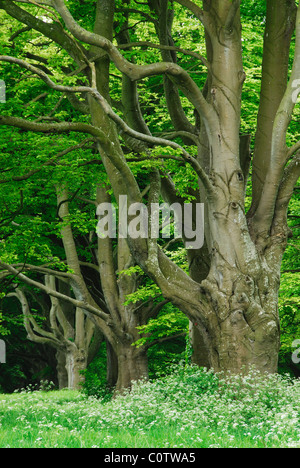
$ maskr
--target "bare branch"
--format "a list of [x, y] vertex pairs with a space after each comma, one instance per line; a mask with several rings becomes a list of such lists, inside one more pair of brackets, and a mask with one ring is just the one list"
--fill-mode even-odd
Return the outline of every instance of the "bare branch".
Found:
[[20, 263], [16, 264], [9, 265], [17, 270], [18, 268], [18, 273], [24, 272], [27, 271], [33, 271], [44, 274], [45, 275], [52, 275], [56, 277], [69, 278], [74, 278], [74, 275], [71, 273], [55, 270], [49, 268], [44, 266], [39, 266], [33, 265], [26, 263]]
[[76, 122], [45, 123], [37, 123], [20, 118], [0, 115], [0, 125], [13, 126], [25, 130], [34, 132], [38, 132], [48, 134], [56, 134], [73, 132], [86, 133], [92, 135], [103, 143], [107, 143], [107, 138], [105, 134], [98, 128], [88, 124]]
[[39, 282], [35, 281], [24, 275], [10, 265], [2, 262], [0, 258], [0, 267], [8, 271], [13, 274], [25, 283], [29, 285], [34, 286], [43, 291], [47, 294], [53, 296], [71, 303], [75, 306], [87, 311], [103, 320], [108, 324], [112, 323], [111, 322], [110, 316], [102, 311], [84, 301], [77, 300], [73, 298], [53, 290]]
[[[113, 248], [112, 239], [108, 237], [104, 238], [98, 237], [98, 241], [97, 258], [99, 266], [99, 271], [101, 280], [101, 284], [106, 303], [111, 313], [114, 323], [119, 324], [120, 322], [120, 313], [119, 306], [120, 292], [118, 286], [117, 277], [115, 269], [115, 263], [113, 253]], [[104, 202], [111, 203], [111, 197], [107, 192], [107, 188], [98, 186], [97, 189], [97, 203], [99, 204]]]
[[276, 205], [276, 212], [281, 213], [286, 213], [287, 208], [290, 200], [293, 194], [295, 187], [300, 176], [300, 150], [286, 168], [279, 188], [277, 200]]
[[183, 49], [179, 47], [156, 44], [149, 42], [145, 41], [141, 41], [139, 42], [131, 42], [127, 44], [122, 44], [118, 45], [118, 48], [122, 50], [126, 50], [128, 48], [134, 47], [138, 47], [157, 48], [155, 49], [174, 51], [180, 52], [185, 55], [189, 55], [196, 58], [202, 62], [205, 67], [209, 68], [210, 66], [207, 60], [201, 55], [196, 52], [189, 50]]
[[25, 294], [21, 288], [17, 288], [14, 293], [9, 293], [6, 297], [17, 297], [21, 305], [22, 310], [24, 317], [23, 323], [29, 339], [32, 341], [43, 344], [47, 344], [53, 346], [57, 348], [62, 347], [60, 340], [56, 338], [55, 334], [44, 330], [39, 326], [30, 311], [28, 301]]
[[186, 337], [187, 333], [188, 332], [183, 332], [178, 334], [177, 334], [161, 338], [153, 340], [148, 342], [144, 345], [146, 349], [148, 349], [157, 344], [161, 344], [161, 343], [182, 337]]
[[271, 149], [271, 158], [260, 201], [253, 219], [259, 231], [266, 232], [270, 229], [274, 214], [275, 206], [278, 193], [278, 188], [282, 180], [284, 167], [287, 159], [286, 138], [286, 133], [291, 120], [294, 108], [296, 104], [297, 98], [294, 87], [294, 84], [300, 75], [300, 5], [299, 3], [296, 21], [296, 39], [294, 60], [291, 75], [284, 95], [279, 106], [274, 122]]
[[32, 28], [30, 26], [26, 26], [22, 28], [17, 31], [13, 34], [12, 35], [9, 39], [10, 42], [12, 42], [20, 35], [24, 32], [30, 31]]
[[32, 0], [14, 0], [16, 4], [17, 3], [32, 4], [34, 4], [40, 6], [52, 6], [52, 4], [51, 0], [37, 0], [33, 2]]
[[300, 148], [300, 139], [298, 142], [288, 149], [287, 154], [287, 162]]
[[176, 2], [190, 10], [202, 23], [206, 28], [207, 25], [207, 21], [205, 12], [197, 5], [193, 2], [190, 0], [175, 0]]
[[199, 143], [199, 139], [197, 135], [191, 133], [186, 131], [178, 130], [179, 131], [174, 131], [162, 133], [160, 136], [163, 138], [171, 139], [171, 140], [176, 138], [178, 137], [191, 139], [194, 143], [196, 145], [200, 144]]
[[157, 21], [147, 13], [137, 9], [131, 8], [116, 8], [115, 11], [118, 12], [130, 13], [134, 13], [138, 14], [142, 16], [148, 21], [155, 24], [157, 23]]

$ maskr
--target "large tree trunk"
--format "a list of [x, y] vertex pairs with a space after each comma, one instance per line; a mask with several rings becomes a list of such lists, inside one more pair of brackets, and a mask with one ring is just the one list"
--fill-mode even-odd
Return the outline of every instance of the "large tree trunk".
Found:
[[119, 343], [118, 346], [117, 356], [118, 358], [118, 377], [115, 389], [115, 392], [118, 393], [125, 389], [129, 389], [132, 387], [132, 383], [143, 379], [148, 379], [148, 365], [147, 352], [141, 348], [137, 348], [129, 343]]
[[[193, 360], [199, 365], [212, 368], [216, 371], [246, 372], [253, 366], [263, 372], [277, 372], [278, 354], [280, 343], [280, 330], [279, 326], [278, 301], [279, 276], [269, 268], [266, 262], [254, 265], [256, 273], [249, 271], [243, 271], [237, 267], [230, 267], [220, 258], [215, 262], [207, 279], [198, 284], [198, 296], [196, 284], [190, 290], [185, 286], [186, 290], [183, 299], [177, 297], [176, 305], [184, 311], [193, 323], [194, 329], [193, 337], [195, 346]], [[189, 301], [185, 301], [185, 294], [189, 297]]]
[[277, 307], [277, 296], [278, 284], [261, 270], [261, 277], [252, 277], [237, 271], [230, 271], [226, 279], [227, 285], [215, 284], [213, 280], [209, 286], [207, 293], [211, 307], [211, 318], [208, 325], [209, 329], [208, 345], [210, 352], [210, 364], [216, 371], [223, 370], [237, 372], [244, 370], [248, 371], [250, 366], [255, 365], [260, 371], [276, 372], [279, 347], [279, 319]]
[[83, 350], [71, 349], [66, 355], [66, 367], [68, 378], [68, 388], [74, 390], [82, 390], [82, 385], [84, 381], [84, 376], [81, 372], [87, 369], [87, 358], [86, 354]]

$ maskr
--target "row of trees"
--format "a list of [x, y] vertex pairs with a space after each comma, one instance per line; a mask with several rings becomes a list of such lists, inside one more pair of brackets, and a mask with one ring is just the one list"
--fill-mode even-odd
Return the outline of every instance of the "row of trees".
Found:
[[[82, 2], [57, 0], [23, 1], [0, 0], [2, 29], [0, 59], [7, 87], [7, 101], [0, 116], [1, 134], [1, 216], [0, 271], [5, 308], [21, 306], [28, 338], [55, 348], [60, 385], [79, 386], [81, 369], [86, 369], [104, 341], [107, 347], [108, 381], [119, 390], [130, 385], [131, 381], [148, 375], [148, 348], [163, 339], [183, 335], [188, 321], [196, 363], [216, 369], [238, 371], [253, 364], [263, 371], [277, 371], [280, 342], [278, 303], [282, 258], [291, 234], [287, 219], [288, 207], [297, 210], [297, 201], [290, 203], [300, 174], [297, 96], [300, 73], [300, 6], [293, 0], [259, 2], [230, 0], [204, 0], [201, 4], [187, 0], [150, 0], [146, 2], [103, 0]], [[103, 202], [113, 203], [117, 210], [120, 195], [127, 195], [128, 204], [143, 203], [150, 208], [151, 203], [205, 203], [205, 243], [201, 249], [184, 249], [187, 239], [115, 238], [99, 238], [96, 233], [96, 207]], [[153, 323], [165, 311], [168, 320]]]

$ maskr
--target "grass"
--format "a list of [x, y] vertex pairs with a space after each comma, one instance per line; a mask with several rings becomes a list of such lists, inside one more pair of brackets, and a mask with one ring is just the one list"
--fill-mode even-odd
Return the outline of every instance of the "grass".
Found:
[[177, 367], [170, 376], [155, 381], [136, 384], [131, 392], [104, 403], [95, 398], [86, 396], [81, 392], [67, 390], [46, 392], [42, 391], [16, 393], [8, 395], [0, 395], [0, 447], [21, 448], [89, 448], [93, 447], [106, 448], [168, 448], [181, 447], [185, 448], [232, 447], [240, 448], [273, 447], [300, 447], [300, 381], [280, 376], [263, 376], [254, 371], [248, 376], [233, 376], [225, 378], [208, 371], [191, 366], [185, 369]]

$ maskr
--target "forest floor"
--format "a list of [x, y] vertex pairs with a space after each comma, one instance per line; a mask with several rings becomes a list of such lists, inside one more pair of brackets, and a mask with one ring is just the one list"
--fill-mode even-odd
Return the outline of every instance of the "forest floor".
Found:
[[45, 392], [24, 390], [10, 394], [0, 394], [0, 448], [6, 448], [189, 448], [269, 448], [273, 447], [300, 448], [300, 380], [294, 380], [286, 376], [274, 376], [264, 377], [254, 372], [246, 377], [234, 376], [225, 379], [210, 372], [189, 367], [183, 370], [179, 369], [168, 376], [155, 381], [136, 384], [131, 392], [105, 402], [78, 391], [66, 390]]

